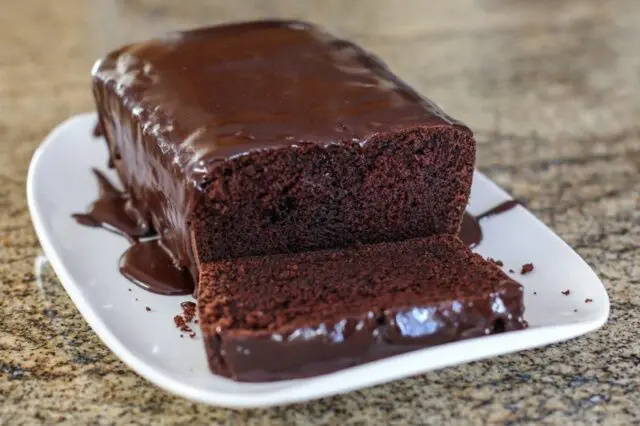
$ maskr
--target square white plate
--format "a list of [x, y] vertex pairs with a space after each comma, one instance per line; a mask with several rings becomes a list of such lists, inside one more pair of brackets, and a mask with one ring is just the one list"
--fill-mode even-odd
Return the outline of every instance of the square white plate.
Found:
[[[97, 194], [96, 182], [90, 168], [98, 168], [114, 179], [114, 174], [105, 168], [107, 157], [104, 141], [91, 137], [96, 115], [89, 113], [74, 117], [58, 126], [46, 139], [34, 154], [27, 181], [28, 202], [36, 232], [46, 255], [69, 295], [93, 329], [109, 348], [136, 372], [166, 390], [193, 400], [227, 407], [255, 407], [291, 403], [350, 391], [444, 367], [561, 341], [592, 331], [603, 325], [609, 315], [609, 300], [604, 286], [587, 264], [564, 242], [522, 206], [481, 222], [485, 239], [475, 250], [480, 254], [502, 260], [506, 269], [514, 269], [516, 277], [525, 287], [525, 317], [530, 325], [530, 329], [463, 341], [417, 351], [314, 378], [271, 383], [248, 384], [235, 382], [212, 374], [208, 369], [201, 338], [181, 338], [171, 318], [180, 312], [180, 302], [192, 298], [155, 295], [133, 285], [118, 273], [117, 261], [129, 244], [124, 238], [106, 231], [78, 225], [71, 217], [72, 213], [83, 212]], [[508, 199], [508, 195], [482, 174], [475, 173], [469, 212], [478, 214]], [[534, 262], [535, 270], [525, 276], [518, 275], [522, 264]], [[569, 296], [561, 292], [570, 289]]]

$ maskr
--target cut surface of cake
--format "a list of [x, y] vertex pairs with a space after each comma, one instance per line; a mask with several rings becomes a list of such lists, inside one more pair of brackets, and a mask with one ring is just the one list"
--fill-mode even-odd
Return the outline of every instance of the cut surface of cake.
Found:
[[400, 242], [357, 246], [351, 248], [216, 261], [202, 265], [198, 295], [198, 307], [210, 368], [214, 373], [242, 381], [265, 381], [303, 377], [325, 373], [413, 350], [458, 340], [525, 328], [522, 286], [510, 278], [494, 264], [473, 253], [456, 237], [437, 236]]
[[97, 62], [93, 70], [93, 92], [111, 159], [138, 217], [144, 218], [157, 233], [178, 267], [187, 269], [197, 279], [199, 263], [255, 255], [290, 253], [443, 234], [457, 234], [470, 191], [475, 155], [475, 142], [471, 131], [406, 85], [379, 60], [352, 43], [334, 37], [309, 24], [284, 20], [235, 24], [183, 32], [121, 48]]

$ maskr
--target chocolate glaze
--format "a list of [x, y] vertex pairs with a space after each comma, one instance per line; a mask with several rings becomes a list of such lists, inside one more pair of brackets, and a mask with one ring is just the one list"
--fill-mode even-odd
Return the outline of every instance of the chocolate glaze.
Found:
[[96, 138], [104, 136], [99, 120], [94, 127], [94, 129], [92, 135]]
[[465, 212], [460, 230], [459, 237], [467, 246], [472, 248], [478, 245], [482, 240], [483, 236], [481, 227], [479, 221], [508, 211], [521, 204], [518, 200], [508, 200], [481, 214], [475, 217], [469, 213]]
[[[322, 324], [316, 327], [299, 328], [285, 333], [260, 337], [248, 336], [207, 337], [204, 342], [208, 351], [224, 351], [228, 364], [234, 367], [233, 378], [240, 381], [255, 382], [292, 379], [319, 375], [419, 349], [465, 339], [503, 332], [524, 329], [528, 324], [522, 319], [522, 289], [516, 284], [505, 286], [494, 293], [471, 301], [457, 301], [402, 310], [386, 310], [383, 315], [376, 315], [373, 311], [360, 318], [345, 318], [333, 324]], [[283, 366], [299, 366], [282, 372]]]
[[461, 228], [459, 233], [459, 237], [467, 246], [472, 248], [476, 246], [481, 242], [483, 237], [482, 230], [479, 223], [478, 219], [467, 212], [465, 212], [462, 222]]
[[481, 220], [498, 214], [506, 212], [512, 209], [521, 204], [520, 201], [513, 199], [515, 200], [509, 200], [499, 204], [491, 209], [481, 214], [476, 217], [477, 220]]
[[171, 258], [159, 239], [155, 239], [135, 243], [123, 254], [120, 260], [120, 272], [127, 278], [141, 287], [152, 292], [167, 295], [179, 295], [192, 294], [194, 290], [194, 283], [188, 271], [176, 267]]
[[133, 205], [129, 196], [115, 187], [102, 173], [95, 169], [92, 170], [97, 180], [99, 191], [98, 199], [91, 204], [87, 213], [73, 215], [77, 222], [86, 226], [101, 227], [124, 235], [132, 241], [136, 240], [141, 237], [152, 235], [153, 231], [150, 227], [148, 222]]
[[267, 21], [222, 26], [172, 34], [166, 37], [121, 48], [97, 63], [93, 70], [94, 92], [101, 125], [106, 137], [112, 162], [138, 210], [148, 214], [164, 245], [178, 264], [187, 268], [197, 278], [190, 223], [194, 210], [208, 189], [211, 171], [222, 163], [258, 150], [314, 144], [357, 143], [364, 147], [375, 135], [415, 127], [453, 127], [470, 135], [470, 130], [441, 111], [435, 104], [419, 95], [389, 71], [383, 63], [354, 44], [337, 39], [307, 23], [284, 21]]
[[134, 244], [123, 254], [120, 260], [120, 270], [123, 275], [139, 286], [155, 293], [171, 295], [178, 294], [189, 294], [193, 292], [194, 284], [190, 274], [183, 269], [177, 268], [168, 253], [157, 238], [154, 240], [140, 241], [141, 238], [154, 237], [154, 231], [138, 211], [133, 207], [127, 194], [119, 190], [100, 172], [94, 169], [93, 171], [98, 183], [99, 191], [99, 197], [89, 208], [87, 213], [73, 215], [76, 221], [84, 226], [99, 227], [124, 235]]

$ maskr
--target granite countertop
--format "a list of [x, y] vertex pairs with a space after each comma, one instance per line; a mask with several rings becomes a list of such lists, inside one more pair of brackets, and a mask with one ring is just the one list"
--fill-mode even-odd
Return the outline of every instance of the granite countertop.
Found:
[[[41, 252], [29, 218], [25, 194], [25, 178], [31, 154], [50, 129], [71, 115], [92, 109], [88, 73], [97, 52], [121, 34], [105, 16], [108, 1], [68, 0], [61, 2], [14, 1], [3, 5], [0, 19], [0, 292], [0, 423], [12, 425], [63, 422], [71, 424], [228, 423], [426, 424], [539, 423], [578, 424], [601, 422], [608, 424], [640, 424], [640, 344], [636, 343], [640, 324], [640, 163], [640, 17], [638, 1], [570, 0], [560, 2], [515, 0], [450, 0], [446, 2], [405, 1], [402, 8], [385, 1], [349, 1], [349, 11], [340, 11], [340, 2], [247, 1], [241, 6], [214, 0], [213, 22], [259, 16], [299, 16], [325, 24], [379, 54], [400, 75], [475, 130], [478, 141], [478, 167], [518, 198], [526, 199], [531, 210], [579, 252], [604, 281], [611, 299], [611, 317], [601, 330], [564, 343], [443, 370], [349, 394], [281, 408], [237, 411], [197, 405], [152, 386], [119, 361], [91, 331], [50, 271], [39, 286], [32, 272], [35, 258]], [[136, 1], [135, 5], [156, 4], [150, 13], [153, 22], [162, 22], [168, 11], [151, 1]], [[112, 27], [111, 37], [95, 29]]]

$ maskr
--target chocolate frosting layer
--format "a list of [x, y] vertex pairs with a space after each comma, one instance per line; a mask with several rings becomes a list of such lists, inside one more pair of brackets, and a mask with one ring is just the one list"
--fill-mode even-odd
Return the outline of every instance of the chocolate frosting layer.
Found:
[[483, 240], [483, 235], [480, 223], [481, 220], [506, 212], [521, 204], [518, 200], [508, 200], [475, 217], [466, 211], [464, 214], [459, 235], [460, 238], [467, 246], [472, 248], [478, 245]]
[[522, 289], [517, 283], [506, 282], [494, 292], [471, 300], [457, 300], [431, 305], [387, 310], [381, 315], [370, 312], [360, 317], [347, 317], [334, 323], [295, 329], [284, 333], [267, 335], [261, 337], [236, 335], [223, 333], [221, 338], [208, 338], [205, 343], [210, 351], [220, 350], [225, 354], [227, 365], [231, 366], [234, 378], [241, 381], [256, 382], [299, 378], [323, 374], [423, 348], [480, 336], [523, 329], [528, 324], [523, 320]]
[[432, 102], [422, 97], [400, 80], [379, 60], [352, 43], [337, 39], [305, 22], [268, 21], [223, 26], [172, 34], [162, 38], [122, 48], [95, 64], [93, 77], [123, 98], [122, 105], [144, 125], [143, 132], [155, 138], [158, 146], [193, 183], [199, 183], [209, 163], [234, 157], [253, 150], [294, 145], [301, 143], [328, 144], [346, 140], [364, 143], [377, 132], [415, 125], [462, 125], [444, 113]]
[[225, 354], [227, 365], [231, 366], [234, 378], [241, 381], [256, 382], [299, 378], [324, 374], [364, 363], [423, 348], [480, 336], [523, 329], [527, 325], [523, 318], [522, 291], [520, 286], [513, 282], [506, 282], [496, 292], [469, 300], [452, 301], [433, 305], [386, 310], [381, 316], [371, 312], [360, 317], [347, 317], [334, 323], [295, 329], [284, 333], [267, 335], [261, 337], [236, 335], [223, 332], [221, 338], [208, 338], [205, 343], [209, 351], [221, 351]]
[[153, 231], [148, 223], [137, 209], [133, 205], [130, 198], [126, 193], [119, 190], [100, 172], [94, 168], [93, 172], [98, 184], [99, 194], [98, 198], [93, 202], [86, 213], [73, 214], [73, 217], [81, 224], [94, 227], [102, 227], [111, 231], [122, 234], [130, 240], [135, 241], [142, 237], [153, 235]]
[[138, 210], [144, 212], [178, 265], [188, 268], [195, 278], [197, 273], [189, 227], [190, 216], [207, 186], [209, 172], [222, 162], [253, 151], [310, 144], [326, 145], [344, 142], [365, 144], [377, 134], [415, 126], [455, 126], [470, 134], [470, 130], [441, 111], [435, 104], [419, 95], [389, 71], [382, 62], [352, 43], [337, 39], [309, 24], [290, 21], [269, 21], [237, 24], [179, 33], [121, 48], [96, 63], [92, 72], [101, 128], [109, 143], [110, 159]]
[[195, 285], [192, 278], [186, 270], [177, 266], [148, 222], [138, 210], [134, 208], [127, 193], [119, 190], [108, 179], [104, 174], [94, 169], [99, 191], [99, 196], [89, 207], [87, 212], [72, 215], [77, 222], [83, 225], [94, 227], [101, 227], [124, 236], [133, 244], [122, 256], [120, 260], [120, 272], [127, 278], [141, 287], [155, 293], [170, 295], [189, 294], [193, 293]]

